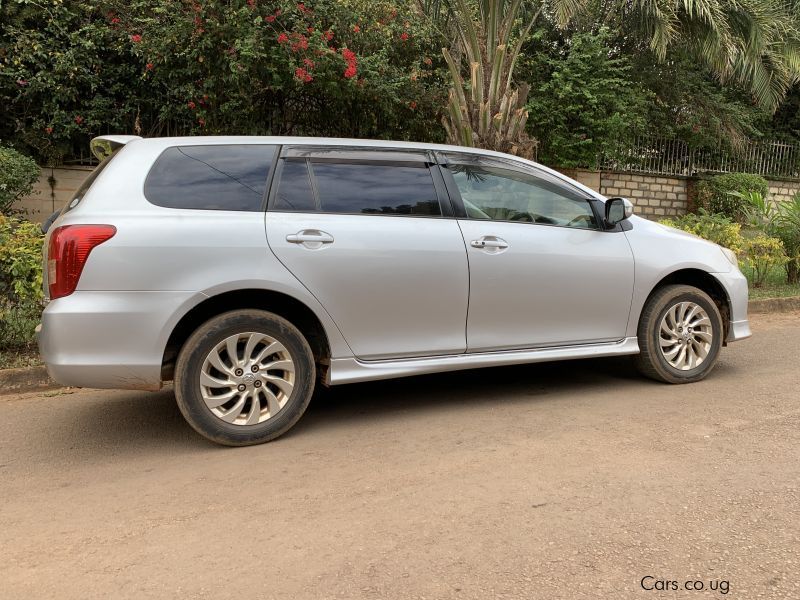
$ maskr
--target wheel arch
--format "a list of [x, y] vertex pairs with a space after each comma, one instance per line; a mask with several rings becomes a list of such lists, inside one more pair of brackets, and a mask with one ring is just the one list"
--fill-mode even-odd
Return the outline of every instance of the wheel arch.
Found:
[[654, 294], [660, 289], [668, 285], [687, 285], [698, 288], [709, 295], [719, 309], [723, 324], [724, 335], [723, 340], [727, 339], [730, 327], [731, 313], [731, 300], [722, 283], [709, 272], [696, 268], [684, 268], [675, 271], [665, 276], [655, 284], [648, 295], [637, 318], [637, 325], [641, 317], [641, 313]]
[[314, 311], [303, 302], [285, 293], [265, 289], [250, 288], [226, 291], [209, 297], [187, 311], [178, 321], [173, 328], [168, 339], [163, 353], [161, 367], [161, 381], [168, 381], [174, 379], [174, 369], [179, 352], [191, 334], [203, 323], [218, 315], [232, 310], [245, 309], [255, 309], [269, 311], [286, 319], [298, 328], [309, 343], [317, 366], [317, 371], [323, 382], [327, 381], [331, 355], [330, 340], [323, 324]]

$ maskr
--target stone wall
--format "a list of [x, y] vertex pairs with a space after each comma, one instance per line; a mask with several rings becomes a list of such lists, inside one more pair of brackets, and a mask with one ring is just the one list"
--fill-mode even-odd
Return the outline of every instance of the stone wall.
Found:
[[628, 173], [600, 172], [600, 193], [608, 197], [622, 196], [628, 198], [634, 204], [636, 215], [655, 220], [682, 215], [687, 212], [688, 200], [688, 178], [682, 178]]
[[782, 180], [768, 180], [769, 185], [770, 197], [773, 201], [784, 201], [791, 200], [795, 195], [800, 194], [800, 181]]
[[92, 170], [92, 167], [53, 168], [43, 167], [41, 176], [34, 186], [34, 193], [15, 203], [14, 208], [24, 210], [27, 218], [40, 224], [55, 211], [61, 209], [69, 200]]

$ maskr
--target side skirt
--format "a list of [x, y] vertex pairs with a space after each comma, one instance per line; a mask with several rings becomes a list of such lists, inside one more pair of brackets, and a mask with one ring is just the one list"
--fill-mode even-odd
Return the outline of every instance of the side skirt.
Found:
[[360, 361], [354, 358], [331, 359], [329, 375], [329, 385], [334, 385], [467, 369], [563, 360], [635, 354], [639, 352], [637, 337], [629, 337], [617, 342], [521, 350], [477, 353], [378, 361]]

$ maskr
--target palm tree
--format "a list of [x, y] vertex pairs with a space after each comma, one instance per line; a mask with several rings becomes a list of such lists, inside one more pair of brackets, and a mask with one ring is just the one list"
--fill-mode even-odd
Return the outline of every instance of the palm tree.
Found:
[[734, 83], [749, 93], [760, 106], [772, 113], [776, 110], [791, 86], [800, 80], [800, 3], [796, 0], [674, 0], [668, 3], [661, 0], [612, 0], [610, 5], [602, 0], [591, 1], [560, 12], [559, 24], [564, 25], [582, 11], [598, 7], [598, 3], [607, 5], [606, 18], [620, 24], [623, 34], [646, 42], [659, 60], [664, 60], [670, 48], [681, 47], [708, 69], [709, 73], [723, 83]]
[[732, 83], [747, 91], [760, 106], [770, 111], [776, 110], [790, 87], [800, 81], [800, 0], [541, 0], [524, 3], [518, 0], [421, 0], [422, 9], [437, 19], [452, 19], [458, 59], [447, 48], [443, 50], [453, 81], [449, 96], [447, 113], [443, 120], [449, 142], [532, 156], [536, 142], [525, 134], [527, 85], [514, 86], [514, 65], [539, 14], [563, 26], [575, 21], [597, 23], [597, 18], [617, 31], [620, 38], [649, 46], [658, 60], [666, 60], [670, 49], [679, 48], [687, 52], [708, 69], [710, 74], [723, 83]]
[[525, 85], [515, 87], [513, 79], [514, 68], [524, 42], [540, 11], [535, 12], [521, 29], [515, 28], [521, 11], [522, 0], [481, 0], [475, 11], [463, 0], [453, 0], [450, 9], [458, 35], [457, 44], [460, 54], [466, 59], [469, 82], [468, 86], [462, 76], [462, 61], [455, 59], [447, 47], [442, 50], [453, 80], [449, 95], [447, 115], [442, 119], [449, 143], [486, 148], [532, 158], [536, 142], [525, 133], [528, 112], [525, 106], [529, 87]]

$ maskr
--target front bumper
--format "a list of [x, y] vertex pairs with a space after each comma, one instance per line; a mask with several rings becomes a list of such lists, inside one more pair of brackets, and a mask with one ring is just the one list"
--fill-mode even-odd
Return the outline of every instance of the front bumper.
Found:
[[37, 340], [42, 358], [51, 377], [63, 385], [81, 387], [158, 390], [161, 386], [161, 366], [166, 343], [179, 315], [184, 314], [186, 306], [192, 304], [197, 294], [190, 292], [102, 292], [78, 291], [69, 296], [51, 301], [44, 310], [41, 324], [37, 329]]
[[723, 286], [730, 302], [730, 311], [728, 333], [725, 342], [733, 342], [748, 338], [752, 335], [747, 316], [749, 292], [747, 278], [736, 267], [729, 272], [725, 273], [711, 273]]

